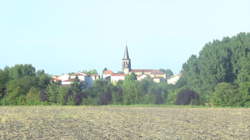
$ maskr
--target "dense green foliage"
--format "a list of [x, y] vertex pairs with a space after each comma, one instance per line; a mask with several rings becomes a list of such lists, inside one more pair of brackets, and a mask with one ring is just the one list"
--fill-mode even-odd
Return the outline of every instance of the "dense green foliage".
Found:
[[[38, 71], [31, 65], [16, 65], [10, 68], [0, 69], [0, 105], [26, 105], [49, 104], [72, 105], [96, 105], [123, 104], [127, 105], [132, 104], [178, 104], [182, 105], [191, 104], [197, 104], [221, 106], [243, 106], [250, 107], [250, 33], [241, 33], [236, 36], [230, 38], [226, 37], [220, 41], [216, 40], [205, 45], [198, 56], [192, 55], [183, 66], [182, 71], [182, 76], [176, 85], [169, 85], [166, 83], [154, 83], [150, 77], [138, 82], [134, 73], [127, 76], [124, 81], [113, 84], [107, 79], [96, 80], [91, 87], [80, 81], [77, 77], [72, 85], [63, 87], [60, 83], [52, 82], [51, 77], [43, 71]], [[174, 74], [168, 69], [160, 69], [170, 77]], [[89, 74], [97, 74], [96, 70], [84, 71]]]
[[193, 90], [185, 89], [181, 91], [177, 94], [176, 101], [176, 105], [199, 105], [200, 99], [199, 100], [199, 95], [195, 92]]
[[163, 72], [168, 76], [166, 77], [170, 77], [174, 75], [175, 74], [171, 71], [173, 70], [167, 69], [161, 69], [159, 70]]
[[52, 82], [51, 77], [42, 71], [36, 71], [34, 67], [30, 65], [16, 65], [10, 68], [6, 67], [4, 70], [0, 70], [0, 104], [5, 105], [31, 105], [46, 104], [75, 105], [97, 105], [120, 104], [161, 104], [166, 103], [167, 96], [168, 92], [166, 83], [160, 84], [156, 84], [150, 79], [146, 79], [140, 82], [136, 80], [136, 75], [133, 73], [125, 78], [125, 81], [120, 82], [115, 85], [108, 80], [99, 80], [95, 81], [92, 87], [88, 87], [85, 83], [80, 81], [77, 77], [72, 85], [68, 86], [63, 86], [59, 83], [55, 82]]
[[242, 97], [238, 95], [239, 96], [235, 96], [235, 94], [239, 94], [238, 88], [237, 85], [235, 85], [228, 83], [219, 83], [215, 88], [214, 94], [213, 92], [211, 96], [211, 101], [214, 105], [227, 106], [233, 105], [234, 106], [239, 106], [241, 102], [241, 99]]
[[34, 67], [30, 65], [17, 65], [11, 68], [7, 67], [3, 70], [0, 70], [0, 103], [6, 105], [28, 104], [41, 104], [41, 102], [44, 97], [43, 98], [39, 97], [42, 96], [43, 91], [44, 91], [51, 81], [49, 76], [43, 71], [36, 71]]
[[[125, 81], [120, 81], [115, 85], [106, 80], [97, 80], [92, 87], [88, 88], [84, 86], [80, 86], [81, 84], [73, 86], [74, 84], [68, 87], [57, 85], [59, 84], [53, 84], [49, 85], [48, 90], [49, 99], [53, 99], [48, 102], [53, 105], [54, 103], [66, 105], [66, 104], [75, 105], [100, 105], [117, 104], [121, 105], [123, 104], [127, 105], [134, 104], [161, 104], [166, 103], [167, 95], [168, 91], [167, 90], [167, 84], [158, 84], [154, 83], [151, 79], [146, 79], [140, 82], [135, 80], [131, 79], [134, 76], [128, 76]], [[62, 88], [65, 89], [67, 90], [62, 90]]]
[[[178, 87], [186, 87], [190, 88], [194, 90], [200, 94], [204, 103], [211, 103], [215, 105], [232, 106], [244, 106], [248, 103], [250, 92], [246, 90], [250, 87], [244, 82], [250, 82], [250, 33], [241, 33], [236, 36], [230, 38], [226, 37], [220, 41], [216, 40], [205, 45], [205, 46], [198, 56], [193, 55], [189, 59], [183, 66], [182, 72], [183, 76], [178, 83]], [[243, 87], [245, 88], [243, 92]]]

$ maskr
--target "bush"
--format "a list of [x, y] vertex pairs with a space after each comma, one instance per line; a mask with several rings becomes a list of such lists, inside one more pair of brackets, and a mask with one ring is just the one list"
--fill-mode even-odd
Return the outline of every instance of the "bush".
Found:
[[241, 96], [242, 100], [241, 98], [241, 106], [250, 107], [250, 82], [243, 82], [239, 84], [239, 89]]
[[215, 91], [212, 93], [211, 98], [211, 102], [213, 105], [220, 106], [242, 106], [242, 95], [239, 91], [238, 85], [236, 85], [228, 83], [222, 82], [224, 83], [220, 83], [215, 87]]
[[[26, 102], [28, 105], [36, 105], [40, 104], [40, 93], [38, 89], [32, 87], [29, 91], [26, 96]], [[23, 99], [22, 99], [19, 104], [25, 104], [25, 102], [23, 102]]]
[[183, 90], [177, 94], [176, 105], [191, 105], [189, 104], [194, 105], [198, 105], [199, 103], [199, 95], [194, 91], [189, 89], [185, 89]]

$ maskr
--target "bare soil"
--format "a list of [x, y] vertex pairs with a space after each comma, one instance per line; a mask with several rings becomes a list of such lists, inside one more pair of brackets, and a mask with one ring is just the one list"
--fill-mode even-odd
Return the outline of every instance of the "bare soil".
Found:
[[78, 107], [56, 106], [40, 106], [34, 107], [0, 107], [0, 140], [7, 140], [59, 140], [110, 140], [158, 140], [207, 140], [211, 139], [216, 140], [236, 140], [234, 139], [250, 140], [250, 109], [236, 108], [198, 108], [154, 107], [129, 107], [125, 106], [119, 107], [108, 106], [104, 107], [90, 107], [82, 106]]

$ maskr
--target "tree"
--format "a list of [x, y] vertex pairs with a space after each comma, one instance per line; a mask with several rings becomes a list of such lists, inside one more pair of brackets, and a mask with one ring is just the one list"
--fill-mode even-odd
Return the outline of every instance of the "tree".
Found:
[[238, 83], [245, 82], [250, 82], [250, 65], [249, 60], [250, 62], [250, 56], [249, 58], [245, 58], [242, 60], [240, 66], [241, 64], [241, 68], [239, 72], [238, 72], [239, 74], [237, 76], [237, 81]]
[[59, 93], [58, 98], [58, 102], [62, 105], [66, 105], [67, 103], [67, 97], [69, 88], [68, 87], [60, 86], [58, 93]]
[[176, 105], [191, 105], [189, 104], [194, 105], [199, 105], [199, 95], [194, 91], [189, 89], [185, 89], [183, 90], [177, 94], [176, 103]]
[[142, 93], [140, 88], [138, 88], [138, 82], [133, 80], [129, 80], [131, 79], [130, 78], [126, 79], [123, 83], [122, 89], [123, 91], [123, 103], [126, 104], [139, 104], [141, 102], [142, 98]]
[[23, 64], [20, 64], [16, 65], [13, 67], [9, 69], [9, 77], [12, 79], [16, 79], [26, 76], [35, 76], [35, 71], [36, 71], [34, 67], [33, 66], [28, 64], [22, 65]]
[[193, 54], [183, 66], [183, 70], [182, 70], [183, 75], [181, 79], [179, 80], [177, 84], [181, 82], [181, 81], [184, 82], [185, 80], [185, 86], [196, 89], [199, 89], [201, 85], [200, 74], [200, 68], [197, 56], [194, 55]]
[[134, 81], [137, 80], [137, 77], [135, 73], [133, 71], [132, 73], [126, 76], [125, 79], [126, 80], [130, 81]]
[[167, 76], [167, 78], [169, 78], [175, 74], [171, 71], [173, 70], [167, 69], [160, 69], [160, 71], [164, 72]]
[[36, 72], [36, 76], [38, 79], [38, 86], [40, 89], [44, 89], [50, 84], [51, 78], [51, 77], [42, 70], [40, 70]]
[[224, 82], [233, 84], [234, 83], [240, 84], [242, 82], [246, 82], [250, 81], [250, 67], [249, 63], [250, 59], [250, 33], [241, 33], [237, 35], [232, 37], [226, 37], [221, 40], [215, 40], [212, 42], [207, 43], [201, 51], [198, 56], [192, 55], [188, 60], [183, 66], [182, 71], [182, 77], [177, 84], [179, 88], [186, 87], [193, 89], [199, 93], [201, 93], [200, 96], [203, 102], [208, 102], [211, 95], [214, 91], [217, 84]]
[[66, 103], [66, 104], [71, 105], [78, 105], [82, 104], [83, 97], [84, 98], [86, 98], [86, 94], [85, 91], [87, 87], [87, 85], [80, 81], [78, 77], [76, 77], [73, 83], [73, 85], [72, 83], [68, 89], [67, 94], [68, 95], [64, 96]]
[[108, 70], [106, 67], [105, 67], [102, 72], [103, 73]]
[[35, 105], [40, 104], [40, 94], [39, 89], [35, 88], [32, 87], [29, 91], [26, 96], [26, 103], [29, 105]]
[[61, 86], [57, 84], [53, 83], [51, 84], [47, 87], [48, 98], [48, 102], [53, 104], [54, 102], [54, 104], [61, 103], [63, 102], [61, 102], [60, 93], [61, 95], [60, 90]]
[[123, 83], [119, 84], [119, 82], [117, 85], [113, 87], [112, 92], [112, 104], [122, 104], [123, 102], [123, 92], [121, 84]]
[[250, 82], [243, 82], [241, 83], [240, 83], [239, 87], [239, 91], [242, 97], [241, 96], [242, 99], [240, 103], [241, 106], [250, 107]]
[[9, 79], [8, 72], [7, 70], [1, 70], [0, 68], [0, 101], [6, 94], [6, 88], [7, 90], [6, 86]]
[[35, 87], [37, 85], [36, 81], [37, 82], [35, 77], [26, 76], [18, 79], [17, 79], [9, 81], [7, 85], [7, 90], [6, 99], [8, 100], [5, 100], [11, 104], [15, 104], [14, 105], [18, 104], [18, 100], [19, 96], [26, 96], [26, 95], [29, 91], [31, 87]]
[[141, 93], [142, 99], [141, 103], [148, 104], [161, 104], [165, 103], [165, 100], [167, 96], [166, 94], [168, 93], [166, 86], [168, 86], [164, 83], [156, 83], [150, 78], [146, 78], [139, 82], [137, 87]]
[[213, 105], [220, 106], [241, 106], [242, 96], [239, 91], [238, 86], [238, 85], [228, 83], [222, 82], [224, 83], [219, 83], [215, 88], [215, 90], [212, 95], [211, 98], [211, 102]]
[[30, 93], [32, 88], [32, 92], [34, 92], [34, 89], [39, 90], [39, 95], [38, 93], [40, 100], [38, 101], [45, 101], [46, 103], [46, 94], [45, 90], [50, 83], [50, 76], [48, 75], [43, 71], [38, 71], [36, 72], [35, 68], [31, 65], [26, 65], [28, 64], [22, 65], [16, 65], [13, 67], [7, 67], [3, 70], [0, 70], [0, 101], [2, 97], [3, 102], [2, 100], [1, 103], [13, 105], [22, 104], [26, 104], [26, 97], [28, 93], [33, 94]]
[[[24, 94], [19, 94], [24, 92], [23, 91], [20, 87], [14, 87], [16, 88], [11, 88], [11, 89], [7, 94], [7, 95], [4, 99], [4, 104], [7, 105], [19, 105], [17, 104], [21, 102], [18, 101], [18, 98], [22, 97], [26, 97], [25, 96]], [[24, 101], [20, 104], [25, 104], [26, 101]]]
[[98, 74], [98, 73], [96, 69], [91, 69], [93, 70], [83, 70], [83, 73], [90, 74], [88, 75], [94, 74]]
[[95, 98], [96, 103], [94, 104], [103, 105], [111, 104], [112, 102], [112, 98], [113, 86], [110, 82], [103, 80], [99, 80], [95, 81], [95, 82], [93, 86], [93, 87], [88, 91], [92, 94], [88, 95], [94, 98]]

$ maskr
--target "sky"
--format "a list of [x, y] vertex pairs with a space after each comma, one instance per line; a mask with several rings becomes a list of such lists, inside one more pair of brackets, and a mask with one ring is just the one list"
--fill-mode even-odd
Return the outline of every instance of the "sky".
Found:
[[84, 70], [96, 69], [100, 72], [106, 67], [114, 71], [121, 71], [121, 60], [123, 56], [125, 46], [127, 43], [132, 63], [132, 68], [158, 69], [160, 68], [171, 69], [175, 73], [179, 73], [183, 65], [193, 53], [198, 55], [205, 44], [216, 39], [221, 39], [226, 36], [231, 36], [236, 35], [240, 32], [250, 32], [250, 0], [143, 0], [21, 0], [0, 0], [0, 68], [17, 64], [31, 64], [38, 69], [43, 69], [50, 74], [59, 74], [71, 72], [76, 72]]

